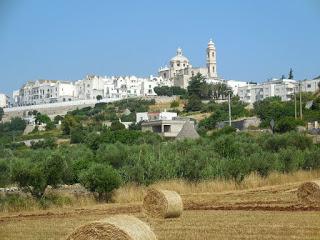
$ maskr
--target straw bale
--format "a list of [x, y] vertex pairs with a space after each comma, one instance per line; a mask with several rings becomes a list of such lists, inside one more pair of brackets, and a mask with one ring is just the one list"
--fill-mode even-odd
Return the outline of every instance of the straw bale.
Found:
[[183, 205], [182, 200], [179, 194], [173, 191], [163, 190], [158, 190], [151, 188], [152, 189], [148, 189], [143, 201], [143, 206], [144, 212], [148, 215], [152, 217], [169, 218], [174, 218], [179, 217], [182, 213], [183, 209]]
[[135, 217], [126, 215], [117, 215], [109, 218], [87, 224], [80, 227], [73, 232], [66, 240], [129, 240], [157, 240], [156, 236], [148, 225]]
[[320, 204], [320, 180], [316, 180], [318, 181], [306, 182], [300, 185], [297, 191], [297, 195], [299, 199], [302, 203], [311, 204]]

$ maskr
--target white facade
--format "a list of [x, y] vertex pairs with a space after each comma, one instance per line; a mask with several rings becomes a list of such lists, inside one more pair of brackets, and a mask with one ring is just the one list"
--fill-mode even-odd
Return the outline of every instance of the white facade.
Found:
[[136, 121], [137, 123], [143, 121], [149, 121], [166, 120], [172, 120], [176, 118], [177, 118], [177, 113], [173, 112], [168, 112], [164, 111], [166, 112], [154, 112], [156, 113], [140, 112], [136, 113]]
[[320, 81], [320, 76], [316, 78], [311, 80], [305, 80], [301, 81], [301, 91], [304, 92], [315, 92], [319, 90], [320, 90], [320, 85], [319, 87]]
[[244, 87], [249, 85], [248, 82], [242, 81], [231, 80], [227, 80], [226, 82], [227, 86], [231, 88], [233, 93], [233, 95], [238, 95], [238, 90], [240, 87]]
[[59, 102], [70, 101], [74, 100], [75, 94], [75, 88], [72, 82], [65, 81], [49, 80], [39, 80], [35, 81], [30, 81], [23, 85], [19, 91], [19, 95], [16, 90], [13, 93], [13, 103], [17, 105], [15, 106], [34, 105]]
[[0, 93], [0, 106], [1, 108], [5, 108], [8, 107], [8, 96], [7, 98], [6, 94], [4, 94]]
[[17, 106], [36, 105], [41, 104], [80, 100], [96, 100], [99, 95], [104, 99], [108, 99], [117, 100], [131, 97], [150, 96], [155, 96], [154, 87], [159, 86], [168, 85], [168, 81], [163, 79], [160, 77], [139, 78], [134, 76], [116, 77], [106, 77], [91, 75], [83, 79], [75, 82], [44, 80], [30, 81], [24, 85], [20, 90], [13, 92], [13, 100], [12, 105]]
[[241, 101], [251, 104], [257, 101], [262, 100], [268, 97], [272, 97], [276, 96], [280, 97], [282, 101], [287, 101], [291, 100], [294, 93], [295, 89], [297, 86], [297, 81], [289, 79], [274, 79], [270, 81], [269, 81], [259, 84], [249, 84], [246, 86], [238, 87], [238, 97], [239, 95]]

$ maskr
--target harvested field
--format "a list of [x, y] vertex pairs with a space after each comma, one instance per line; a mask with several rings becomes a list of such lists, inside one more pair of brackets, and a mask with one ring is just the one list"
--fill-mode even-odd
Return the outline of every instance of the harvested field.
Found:
[[181, 194], [185, 210], [180, 218], [168, 219], [156, 219], [144, 216], [142, 212], [142, 203], [126, 204], [102, 204], [84, 208], [72, 208], [57, 210], [33, 212], [20, 214], [0, 214], [0, 239], [7, 240], [23, 239], [27, 240], [48, 239], [64, 239], [79, 226], [117, 214], [127, 214], [132, 215], [149, 224], [159, 240], [230, 239], [319, 239], [320, 233], [320, 207], [302, 204], [298, 199], [296, 191], [300, 183], [258, 188], [249, 190], [243, 190], [214, 193]]

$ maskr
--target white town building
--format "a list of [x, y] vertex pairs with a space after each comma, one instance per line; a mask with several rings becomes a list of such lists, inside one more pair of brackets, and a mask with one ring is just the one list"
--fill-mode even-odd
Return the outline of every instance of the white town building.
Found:
[[60, 102], [70, 101], [74, 100], [75, 96], [75, 88], [72, 82], [56, 80], [38, 80], [34, 81], [30, 81], [23, 85], [19, 92], [15, 91], [13, 93], [13, 103], [19, 106], [32, 105]]
[[30, 81], [23, 85], [21, 89], [13, 92], [12, 100], [12, 106], [22, 106], [42, 104], [62, 102], [77, 100], [96, 100], [99, 95], [102, 99], [117, 100], [133, 97], [150, 96], [155, 96], [154, 87], [166, 85], [168, 82], [160, 77], [139, 78], [135, 76], [116, 77], [112, 76], [112, 77], [89, 75], [84, 78], [84, 79], [73, 82], [49, 80], [44, 80]]
[[0, 106], [1, 108], [5, 108], [8, 107], [8, 99], [9, 99], [7, 95], [2, 93], [0, 93]]
[[272, 97], [276, 96], [280, 97], [282, 101], [287, 101], [291, 100], [297, 86], [297, 81], [289, 79], [273, 79], [271, 80], [263, 83], [257, 84], [249, 84], [246, 86], [242, 86], [238, 87], [238, 97], [239, 95], [241, 101], [251, 104], [257, 101], [262, 100], [268, 97]]
[[320, 76], [317, 77], [311, 80], [305, 80], [301, 81], [301, 91], [304, 92], [315, 92], [320, 90]]

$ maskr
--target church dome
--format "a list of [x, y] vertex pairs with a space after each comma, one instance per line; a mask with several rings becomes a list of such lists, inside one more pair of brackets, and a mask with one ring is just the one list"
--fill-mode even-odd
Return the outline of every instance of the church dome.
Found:
[[172, 59], [171, 57], [171, 62], [178, 62], [176, 61], [185, 62], [189, 62], [188, 58], [183, 55], [182, 50], [181, 48], [178, 48], [177, 51], [176, 57], [175, 55]]

